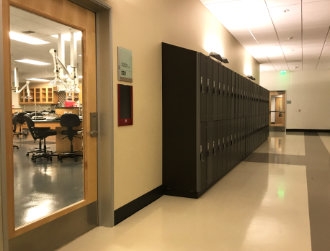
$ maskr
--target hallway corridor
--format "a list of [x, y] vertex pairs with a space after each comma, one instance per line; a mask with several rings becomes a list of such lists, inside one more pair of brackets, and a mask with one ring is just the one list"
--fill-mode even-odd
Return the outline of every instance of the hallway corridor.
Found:
[[63, 247], [58, 250], [63, 251], [70, 251], [74, 250], [87, 251], [93, 250], [104, 251], [266, 251], [330, 251], [330, 241], [328, 237], [330, 229], [330, 134], [271, 132], [268, 141], [264, 142], [259, 148], [198, 199], [164, 196], [112, 228], [98, 227]]

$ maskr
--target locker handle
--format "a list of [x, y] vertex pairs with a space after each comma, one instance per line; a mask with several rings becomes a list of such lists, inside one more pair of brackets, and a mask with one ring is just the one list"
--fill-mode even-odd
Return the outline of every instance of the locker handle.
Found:
[[203, 153], [200, 153], [200, 161], [202, 162], [206, 161], [205, 160], [203, 156]]
[[205, 160], [203, 152], [203, 147], [204, 146], [200, 145], [200, 161], [202, 162], [206, 161]]

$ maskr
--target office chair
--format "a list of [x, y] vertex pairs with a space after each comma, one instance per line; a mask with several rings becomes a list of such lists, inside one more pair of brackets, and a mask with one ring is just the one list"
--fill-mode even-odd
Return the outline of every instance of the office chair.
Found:
[[[15, 128], [14, 135], [16, 135], [18, 139], [21, 136], [25, 137], [23, 138], [27, 137], [28, 133], [27, 131], [22, 128], [22, 127], [25, 122], [24, 116], [27, 114], [25, 112], [21, 112], [13, 116], [12, 122]], [[17, 126], [18, 124], [19, 128], [18, 132], [16, 132]]]
[[66, 127], [66, 130], [61, 131], [62, 135], [67, 135], [63, 138], [68, 138], [70, 141], [70, 152], [64, 153], [59, 153], [58, 158], [61, 162], [63, 158], [74, 158], [77, 162], [77, 158], [83, 156], [83, 153], [80, 151], [74, 151], [73, 148], [73, 140], [81, 131], [81, 129], [76, 129], [74, 128], [80, 126], [81, 122], [78, 115], [74, 114], [63, 114], [60, 119], [60, 123], [62, 127]]
[[[53, 130], [48, 127], [35, 127], [34, 123], [31, 118], [27, 115], [24, 116], [25, 121], [34, 140], [34, 141], [39, 140], [39, 147], [37, 148], [33, 151], [27, 152], [26, 154], [28, 157], [31, 152], [32, 154], [31, 160], [35, 163], [37, 159], [42, 158], [46, 158], [46, 159], [51, 161], [53, 156], [57, 156], [58, 155], [52, 152], [53, 151], [48, 151], [47, 148], [46, 143], [46, 139], [48, 136], [52, 136], [57, 134], [56, 130]], [[43, 146], [42, 148], [42, 144], [43, 142]]]
[[[16, 135], [16, 129], [17, 125], [16, 127], [16, 121], [14, 120], [15, 116], [12, 118], [13, 130], [13, 135]], [[15, 144], [13, 144], [13, 148], [19, 149], [19, 146]]]

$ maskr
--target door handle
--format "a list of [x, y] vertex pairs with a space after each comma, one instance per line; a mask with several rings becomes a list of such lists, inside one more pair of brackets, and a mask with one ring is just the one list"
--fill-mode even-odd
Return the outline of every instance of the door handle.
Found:
[[97, 112], [91, 112], [90, 115], [90, 136], [93, 137], [97, 137], [98, 135], [98, 116]]

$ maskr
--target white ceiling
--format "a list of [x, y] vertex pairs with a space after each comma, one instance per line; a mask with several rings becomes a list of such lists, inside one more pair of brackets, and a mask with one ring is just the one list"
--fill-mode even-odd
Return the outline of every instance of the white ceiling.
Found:
[[[39, 38], [49, 42], [49, 44], [41, 45], [31, 45], [24, 43], [11, 40], [11, 59], [12, 69], [17, 66], [19, 81], [24, 83], [28, 78], [41, 78], [50, 80], [54, 79], [54, 70], [53, 59], [49, 51], [51, 48], [58, 49], [58, 39], [51, 36], [54, 35], [69, 33], [76, 30], [70, 27], [28, 12], [14, 7], [10, 7], [10, 30], [20, 33], [24, 33], [33, 37]], [[15, 60], [25, 58], [46, 62], [50, 64], [47, 66], [38, 66], [21, 63], [15, 61]], [[68, 40], [65, 44], [65, 62], [61, 61], [67, 66], [70, 62], [70, 43]], [[81, 57], [78, 57], [78, 66], [82, 64]], [[81, 51], [81, 44], [79, 41], [78, 46], [78, 51]], [[82, 67], [78, 67], [79, 72]]]
[[[207, 7], [260, 64], [260, 71], [273, 71], [288, 70], [292, 71], [313, 70], [330, 70], [330, 0], [200, 0]], [[19, 32], [34, 31], [31, 35], [50, 41], [48, 45], [34, 46], [12, 41], [11, 48], [12, 66], [18, 68], [19, 77], [22, 83], [27, 78], [35, 77], [52, 79], [53, 75], [52, 57], [48, 52], [50, 48], [57, 48], [57, 39], [50, 36], [54, 34], [69, 32], [72, 28], [29, 13], [16, 8], [11, 7], [10, 21], [11, 25], [11, 30]], [[22, 57], [49, 62], [49, 67], [31, 66], [13, 61]]]
[[224, 26], [246, 49], [260, 64], [260, 71], [277, 71], [286, 70], [290, 71], [323, 70], [330, 70], [330, 0], [200, 0], [219, 20]]

